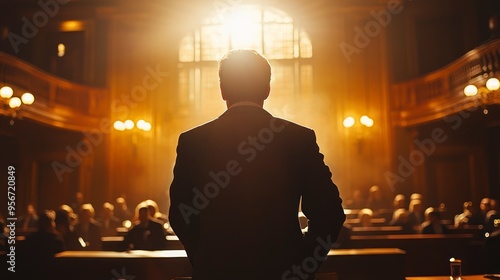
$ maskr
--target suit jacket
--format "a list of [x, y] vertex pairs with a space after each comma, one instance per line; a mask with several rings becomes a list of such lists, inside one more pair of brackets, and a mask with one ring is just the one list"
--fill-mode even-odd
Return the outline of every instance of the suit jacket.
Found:
[[100, 223], [101, 227], [101, 235], [104, 236], [114, 236], [118, 235], [117, 228], [121, 226], [121, 224], [119, 218], [113, 216], [112, 218], [107, 221], [101, 217], [96, 219], [97, 222]]
[[161, 222], [155, 219], [150, 218], [148, 223], [146, 227], [142, 226], [138, 223], [131, 229], [127, 233], [124, 238], [123, 246], [125, 250], [129, 249], [131, 244], [133, 245], [132, 249], [137, 250], [162, 250], [166, 248], [166, 235]]
[[88, 226], [87, 230], [85, 230], [82, 224], [77, 224], [75, 227], [75, 233], [87, 243], [87, 247], [86, 247], [81, 250], [100, 250], [101, 248], [102, 227], [99, 223], [95, 221], [91, 221]]
[[63, 251], [66, 249], [61, 236], [55, 233], [50, 232], [38, 231], [28, 236], [25, 241], [19, 244], [18, 250], [16, 253], [16, 273], [18, 277], [13, 277], [13, 279], [36, 279], [47, 280], [54, 279], [54, 271], [56, 271], [55, 254]]
[[[313, 275], [323, 260], [332, 243], [336, 240], [345, 218], [338, 189], [331, 179], [331, 172], [324, 162], [312, 130], [272, 116], [262, 108], [251, 106], [237, 106], [229, 109], [217, 119], [181, 134], [178, 142], [176, 163], [174, 169], [174, 179], [170, 187], [171, 205], [169, 219], [173, 229], [183, 244], [193, 265], [193, 279], [281, 279], [285, 277], [304, 279], [304, 273]], [[309, 218], [308, 233], [303, 237], [298, 219], [299, 202], [302, 197], [302, 212]], [[303, 268], [300, 272], [292, 269], [294, 265]], [[309, 264], [311, 260], [315, 265]]]
[[425, 234], [434, 234], [438, 233], [445, 234], [449, 233], [449, 229], [444, 224], [440, 224], [436, 225], [440, 230], [442, 232], [437, 232], [435, 228], [434, 229], [434, 224], [427, 221], [422, 224], [422, 233]]

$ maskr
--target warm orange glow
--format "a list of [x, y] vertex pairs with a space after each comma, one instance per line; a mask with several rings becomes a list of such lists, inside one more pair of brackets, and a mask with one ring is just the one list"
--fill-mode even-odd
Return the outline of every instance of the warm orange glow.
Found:
[[65, 49], [66, 49], [64, 44], [60, 43], [57, 48], [58, 48], [58, 54], [57, 52], [58, 57], [63, 57], [65, 54]]
[[124, 123], [125, 128], [126, 130], [130, 130], [134, 128], [134, 126], [135, 126], [133, 121], [131, 120], [126, 120]]
[[369, 117], [365, 115], [363, 115], [360, 119], [360, 123], [363, 125], [367, 127], [373, 127], [374, 123], [373, 119], [372, 119]]
[[478, 90], [476, 86], [472, 85], [468, 85], [464, 88], [464, 92], [465, 96], [472, 97], [470, 96], [475, 96], [478, 92]]
[[115, 121], [113, 125], [114, 129], [118, 131], [124, 131], [125, 129], [125, 124], [121, 121], [117, 120], [119, 121]]
[[123, 220], [122, 226], [128, 229], [132, 226], [132, 222], [129, 220], [125, 220], [124, 222]]
[[21, 97], [22, 103], [25, 104], [29, 105], [33, 104], [35, 99], [34, 95], [28, 92], [24, 93]]
[[498, 90], [500, 87], [500, 81], [496, 78], [491, 78], [487, 80], [486, 85], [487, 89], [491, 91]]
[[12, 97], [13, 93], [13, 89], [12, 88], [8, 86], [5, 86], [0, 89], [0, 96], [3, 98], [8, 98]]
[[22, 103], [20, 98], [16, 97], [14, 97], [9, 100], [9, 107], [12, 108], [16, 108], [20, 107]]
[[137, 120], [137, 125], [136, 123], [137, 128], [141, 130], [146, 131], [146, 132], [151, 130], [151, 125], [150, 123], [145, 121], [141, 119], [138, 122]]
[[343, 126], [347, 128], [349, 128], [353, 126], [355, 122], [355, 119], [353, 117], [349, 116], [345, 118], [343, 122]]
[[84, 30], [84, 25], [82, 21], [65, 21], [61, 23], [60, 28], [61, 31], [80, 31]]

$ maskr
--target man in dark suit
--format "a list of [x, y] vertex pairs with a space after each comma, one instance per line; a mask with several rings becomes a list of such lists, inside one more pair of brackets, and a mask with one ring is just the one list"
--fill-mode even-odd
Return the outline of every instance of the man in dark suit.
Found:
[[125, 250], [162, 250], [166, 248], [166, 234], [163, 228], [163, 223], [160, 221], [151, 217], [149, 208], [147, 203], [143, 202], [137, 206], [138, 220], [134, 226], [125, 235], [123, 244]]
[[64, 242], [61, 236], [55, 231], [55, 212], [51, 210], [45, 210], [39, 214], [38, 231], [26, 237], [25, 241], [19, 244], [19, 254], [16, 259], [17, 263], [16, 274], [19, 274], [19, 278], [14, 277], [13, 279], [41, 279], [46, 280], [55, 279], [53, 274], [56, 268], [55, 259], [55, 254], [59, 253], [65, 250]]
[[101, 232], [102, 236], [115, 236], [119, 233], [117, 233], [117, 228], [121, 226], [120, 220], [116, 217], [114, 215], [114, 205], [108, 202], [103, 203], [102, 211], [100, 217], [95, 220], [99, 223], [100, 223], [101, 227]]
[[100, 250], [101, 248], [102, 226], [94, 218], [95, 214], [95, 210], [91, 204], [87, 203], [82, 205], [79, 214], [78, 219], [78, 223], [75, 227], [75, 231], [79, 238], [84, 250]]
[[[220, 61], [219, 70], [221, 94], [229, 109], [217, 119], [180, 135], [173, 181], [170, 188], [171, 207], [169, 217], [173, 229], [183, 244], [193, 267], [193, 280], [214, 279], [260, 279], [314, 279], [314, 275], [337, 237], [345, 219], [337, 186], [331, 181], [331, 172], [324, 162], [312, 130], [273, 116], [263, 109], [263, 104], [270, 92], [271, 69], [268, 61], [254, 50], [235, 50], [230, 52]], [[303, 237], [298, 219], [299, 202], [302, 197], [302, 212], [309, 220], [308, 231]]]

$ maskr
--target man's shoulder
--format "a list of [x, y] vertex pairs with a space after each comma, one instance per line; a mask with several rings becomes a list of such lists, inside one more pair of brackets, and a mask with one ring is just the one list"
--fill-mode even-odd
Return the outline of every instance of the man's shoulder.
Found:
[[217, 119], [215, 119], [199, 125], [198, 125], [182, 132], [181, 131], [180, 137], [187, 137], [201, 133], [203, 133], [203, 131], [208, 131], [212, 125], [213, 126], [216, 123]]
[[[273, 116], [269, 114], [265, 126], [263, 129], [269, 128], [275, 132], [287, 131], [289, 133], [299, 134], [306, 135], [313, 135], [314, 131], [313, 129], [301, 124], [282, 118]], [[217, 128], [223, 120], [220, 117], [197, 126], [185, 131], [180, 134], [180, 138], [189, 139], [200, 139], [200, 136], [203, 135], [210, 134], [216, 126]]]
[[277, 117], [273, 117], [274, 121], [274, 122], [283, 124], [290, 128], [305, 131], [309, 131], [309, 132], [313, 131], [313, 129], [301, 124], [285, 119]]

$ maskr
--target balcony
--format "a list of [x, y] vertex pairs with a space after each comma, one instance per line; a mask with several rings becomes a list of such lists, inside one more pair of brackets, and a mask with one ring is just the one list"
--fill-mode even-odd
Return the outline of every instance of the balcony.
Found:
[[[496, 104], [500, 104], [500, 91], [488, 92], [484, 86], [487, 80], [493, 77], [500, 78], [500, 38], [488, 42], [470, 51], [449, 65], [416, 79], [400, 83], [394, 84], [390, 90], [392, 125], [406, 127], [431, 122], [464, 110]], [[473, 84], [480, 88], [480, 94], [470, 97], [464, 95], [464, 89], [468, 84]]]
[[89, 130], [93, 128], [97, 128], [104, 119], [109, 119], [109, 101], [107, 89], [78, 84], [63, 79], [47, 73], [34, 66], [19, 59], [13, 56], [0, 52], [0, 87], [8, 86], [12, 88], [14, 92], [14, 96], [21, 92], [30, 92], [35, 96], [35, 101], [31, 106], [24, 105], [14, 109], [9, 107], [5, 99], [1, 101], [0, 114], [14, 119], [31, 119], [40, 123], [60, 128], [79, 131]]

